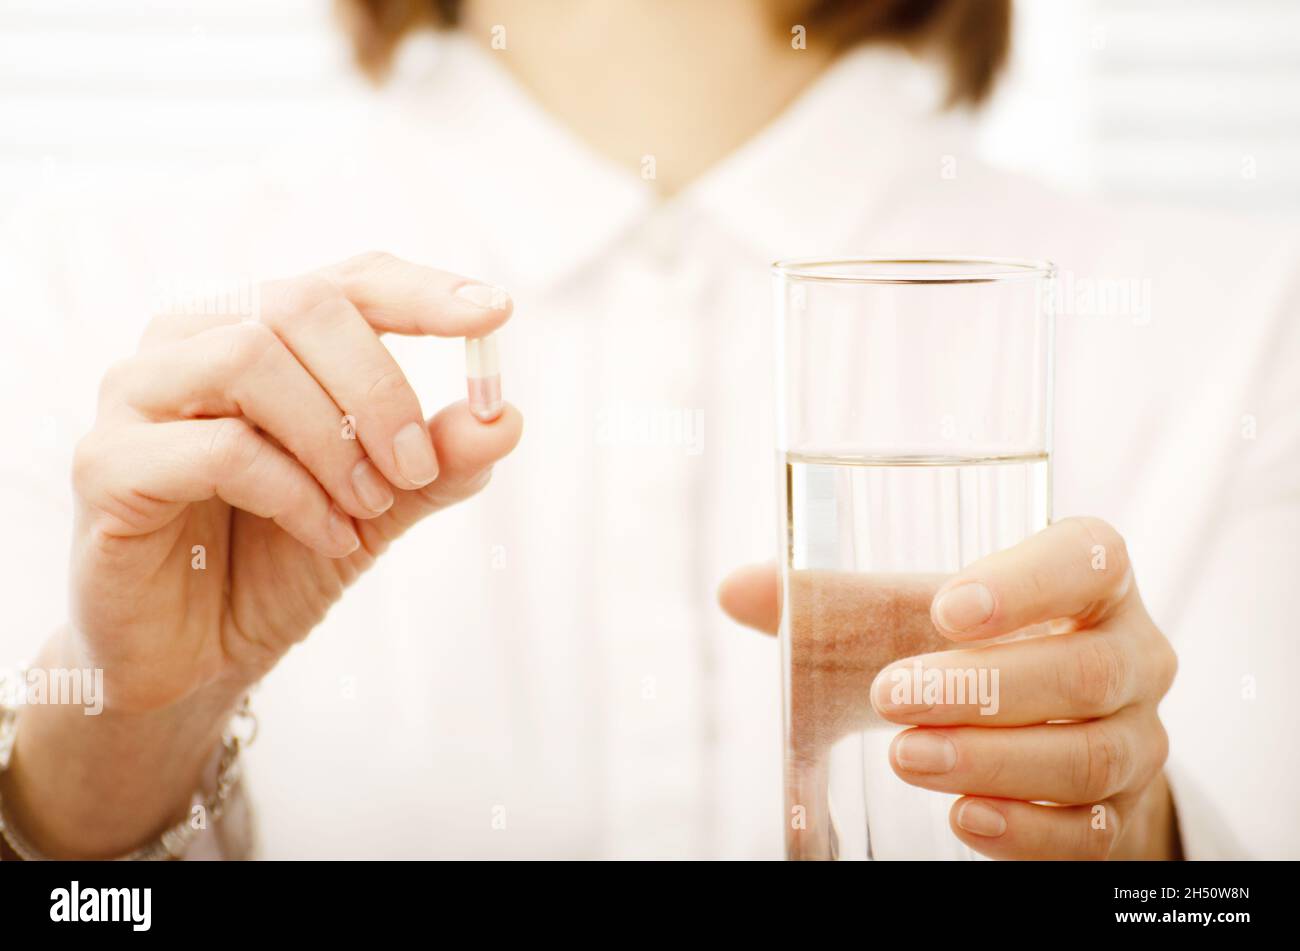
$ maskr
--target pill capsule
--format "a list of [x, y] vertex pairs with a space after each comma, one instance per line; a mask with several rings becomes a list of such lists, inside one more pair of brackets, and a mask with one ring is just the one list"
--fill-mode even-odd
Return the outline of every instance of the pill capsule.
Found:
[[479, 338], [466, 338], [466, 361], [468, 404], [470, 410], [480, 421], [489, 422], [501, 415], [503, 405], [497, 342], [495, 333]]

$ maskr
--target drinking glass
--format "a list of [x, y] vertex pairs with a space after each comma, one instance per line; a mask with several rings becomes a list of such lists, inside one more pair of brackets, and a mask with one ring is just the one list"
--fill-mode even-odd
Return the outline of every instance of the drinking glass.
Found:
[[[948, 813], [955, 796], [910, 787], [895, 775], [888, 761], [888, 745], [901, 728], [878, 718], [868, 696], [876, 673], [893, 661], [954, 646], [940, 636], [929, 619], [929, 603], [942, 580], [974, 560], [1015, 544], [1046, 526], [1050, 517], [1054, 268], [1047, 262], [975, 258], [788, 261], [773, 265], [777, 329], [778, 440], [781, 528], [782, 653], [787, 857], [802, 859], [958, 859], [972, 856], [949, 829]], [[940, 684], [939, 702], [997, 704], [997, 671], [971, 670]], [[920, 668], [890, 671], [891, 690], [928, 690]]]

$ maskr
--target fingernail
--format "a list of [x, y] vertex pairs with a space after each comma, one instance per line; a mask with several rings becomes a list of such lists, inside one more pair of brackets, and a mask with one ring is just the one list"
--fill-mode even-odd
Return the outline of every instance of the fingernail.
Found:
[[480, 283], [469, 283], [461, 286], [455, 292], [455, 296], [478, 307], [491, 310], [503, 310], [510, 304], [510, 295], [503, 288]]
[[988, 588], [980, 582], [969, 582], [948, 590], [937, 599], [933, 608], [933, 619], [939, 627], [953, 633], [959, 633], [973, 628], [987, 621], [994, 611], [994, 599]]
[[359, 547], [360, 540], [349, 519], [337, 506], [333, 506], [330, 513], [328, 530], [331, 537], [343, 550], [341, 556], [349, 555]]
[[379, 514], [385, 511], [394, 504], [394, 496], [388, 483], [368, 459], [362, 459], [354, 468], [352, 474], [352, 484], [357, 497], [361, 504], [374, 513]]
[[978, 800], [969, 800], [961, 806], [956, 817], [957, 825], [965, 831], [981, 836], [992, 837], [1000, 836], [1006, 831], [1007, 825], [1005, 817], [993, 806]]
[[895, 750], [895, 757], [900, 767], [906, 771], [925, 774], [942, 774], [951, 771], [956, 763], [957, 755], [955, 747], [945, 736], [927, 731], [916, 731], [903, 734], [898, 741]]
[[483, 422], [490, 422], [500, 416], [503, 408], [498, 347], [496, 334], [490, 334], [480, 338], [466, 338], [466, 363], [468, 406], [474, 416]]
[[423, 424], [412, 422], [399, 431], [394, 440], [394, 453], [396, 465], [402, 476], [417, 487], [421, 487], [433, 481], [438, 475], [438, 465], [427, 430]]

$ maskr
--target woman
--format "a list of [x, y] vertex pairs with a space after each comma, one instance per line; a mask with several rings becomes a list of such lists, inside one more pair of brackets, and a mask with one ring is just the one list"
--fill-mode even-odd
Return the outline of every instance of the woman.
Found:
[[[66, 279], [23, 300], [63, 326], [32, 344], [97, 354], [141, 325], [147, 291], [185, 276], [278, 275], [237, 306], [171, 308], [103, 380], [95, 423], [76, 451], [72, 596], [35, 666], [105, 671], [103, 715], [50, 704], [22, 708], [12, 764], [0, 779], [7, 824], [44, 855], [108, 857], [150, 846], [211, 785], [223, 727], [250, 686], [263, 730], [248, 755], [266, 853], [299, 856], [773, 856], [781, 847], [775, 644], [734, 635], [712, 602], [715, 579], [772, 551], [766, 263], [775, 258], [861, 249], [1053, 258], [1073, 286], [1060, 324], [1055, 503], [1060, 525], [951, 579], [931, 609], [936, 627], [958, 643], [1050, 618], [1070, 619], [1076, 633], [1004, 657], [1028, 688], [995, 727], [881, 713], [916, 728], [892, 747], [890, 764], [904, 782], [954, 793], [953, 832], [990, 857], [1170, 857], [1300, 853], [1300, 829], [1287, 812], [1296, 714], [1278, 680], [1297, 657], [1283, 602], [1295, 565], [1296, 382], [1282, 371], [1297, 354], [1293, 244], [1245, 225], [1093, 206], [984, 168], [971, 156], [961, 110], [986, 96], [1008, 43], [1006, 5], [965, 0], [846, 2], [369, 2], [344, 5], [363, 64], [376, 71], [407, 31], [429, 22], [449, 26], [432, 68], [392, 83], [376, 116], [266, 161], [256, 177], [91, 215], [57, 231]], [[462, 386], [455, 350], [418, 337], [479, 337], [503, 327], [503, 379], [515, 407], [484, 423], [459, 402], [420, 422]], [[761, 566], [728, 577], [722, 604], [741, 623], [773, 629], [775, 577]], [[15, 370], [11, 403], [50, 391], [54, 352]], [[189, 848], [241, 855], [248, 840], [237, 812]], [[1147, 288], [1116, 314], [1083, 292], [1110, 282]], [[1099, 545], [1113, 571], [1086, 570]]]

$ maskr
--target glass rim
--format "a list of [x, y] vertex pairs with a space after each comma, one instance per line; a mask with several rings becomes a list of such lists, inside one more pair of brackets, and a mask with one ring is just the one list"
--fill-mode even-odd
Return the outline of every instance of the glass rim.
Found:
[[[860, 284], [951, 284], [996, 283], [1019, 280], [1053, 278], [1057, 269], [1051, 261], [1027, 259], [973, 256], [945, 256], [925, 258], [883, 257], [825, 259], [815, 258], [778, 260], [772, 263], [770, 272], [787, 280], [806, 282]], [[855, 269], [879, 268], [879, 273], [854, 273]]]

